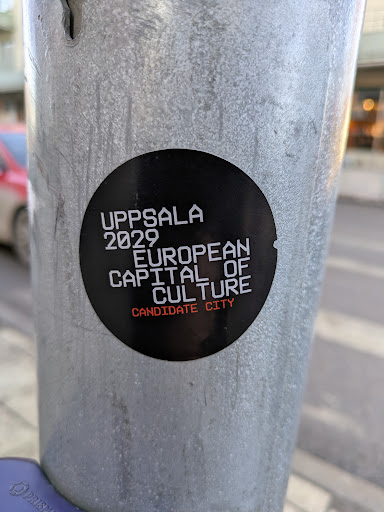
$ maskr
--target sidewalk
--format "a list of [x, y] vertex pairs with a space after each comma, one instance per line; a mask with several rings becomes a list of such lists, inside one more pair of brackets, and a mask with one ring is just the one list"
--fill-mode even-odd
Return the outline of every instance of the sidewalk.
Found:
[[[35, 345], [30, 337], [13, 328], [0, 325], [1, 362], [0, 367], [0, 457], [11, 456], [25, 457], [38, 459], [38, 428], [36, 396]], [[353, 476], [307, 453], [297, 450], [292, 465], [293, 470], [289, 482], [284, 512], [384, 512], [384, 489]]]
[[378, 152], [359, 150], [347, 150], [345, 155], [341, 172], [341, 176], [339, 190], [339, 197], [356, 201], [366, 202], [383, 206], [384, 204], [384, 153]]

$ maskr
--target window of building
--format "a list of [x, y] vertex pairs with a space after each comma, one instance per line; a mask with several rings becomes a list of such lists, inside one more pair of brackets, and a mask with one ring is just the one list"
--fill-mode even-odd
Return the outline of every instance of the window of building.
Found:
[[0, 0], [0, 12], [6, 12], [12, 9], [13, 7], [13, 0]]
[[350, 127], [348, 142], [348, 148], [364, 148], [370, 150], [384, 151], [384, 89], [356, 89], [353, 98]]

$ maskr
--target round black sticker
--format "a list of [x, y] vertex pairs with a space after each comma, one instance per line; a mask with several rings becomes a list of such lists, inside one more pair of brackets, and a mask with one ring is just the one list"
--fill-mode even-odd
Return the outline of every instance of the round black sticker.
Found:
[[273, 245], [276, 238], [274, 219], [266, 198], [250, 177], [229, 162], [210, 154], [192, 150], [170, 149], [144, 154], [126, 162], [115, 170], [101, 183], [89, 203], [83, 221], [80, 239], [80, 263], [84, 284], [91, 303], [100, 320], [117, 338], [136, 351], [151, 357], [173, 361], [191, 360], [214, 354], [234, 342], [250, 325], [259, 313], [268, 295], [275, 274], [277, 251]]

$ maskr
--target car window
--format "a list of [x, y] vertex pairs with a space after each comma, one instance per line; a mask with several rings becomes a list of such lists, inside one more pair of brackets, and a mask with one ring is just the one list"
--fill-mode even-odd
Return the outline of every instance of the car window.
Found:
[[26, 147], [26, 135], [22, 133], [0, 133], [0, 140], [5, 146], [20, 166], [26, 167], [27, 162]]

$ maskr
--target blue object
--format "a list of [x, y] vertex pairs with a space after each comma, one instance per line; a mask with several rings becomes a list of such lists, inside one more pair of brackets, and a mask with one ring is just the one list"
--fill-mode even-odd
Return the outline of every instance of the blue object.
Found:
[[54, 488], [43, 473], [38, 463], [34, 460], [17, 458], [0, 458], [0, 511], [9, 512], [83, 512], [78, 508], [70, 503], [60, 494]]

